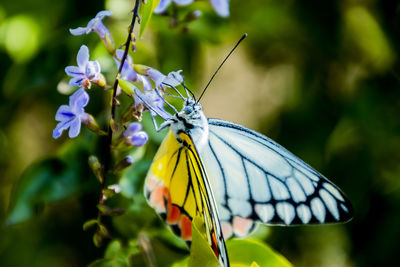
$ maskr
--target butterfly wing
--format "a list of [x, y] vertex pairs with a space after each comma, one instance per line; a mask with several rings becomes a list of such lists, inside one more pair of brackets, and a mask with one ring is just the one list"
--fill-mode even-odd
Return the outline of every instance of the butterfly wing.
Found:
[[209, 119], [209, 141], [201, 153], [205, 168], [210, 176], [213, 189], [218, 206], [225, 238], [235, 235], [244, 236], [251, 230], [256, 220], [268, 224], [292, 225], [297, 224], [324, 223], [344, 222], [352, 219], [352, 208], [350, 202], [338, 188], [322, 175], [274, 141], [256, 132], [236, 124], [216, 119]]
[[196, 215], [204, 217], [206, 231], [208, 240], [215, 253], [223, 266], [228, 266], [229, 264], [226, 250], [218, 215], [218, 211], [207, 175], [196, 149], [190, 137], [184, 133], [179, 133], [179, 138], [181, 142], [177, 141], [173, 133], [170, 131], [161, 145], [153, 161], [145, 181], [145, 194], [150, 205], [161, 215], [177, 234], [185, 241], [190, 242], [192, 237], [191, 230], [191, 222]]

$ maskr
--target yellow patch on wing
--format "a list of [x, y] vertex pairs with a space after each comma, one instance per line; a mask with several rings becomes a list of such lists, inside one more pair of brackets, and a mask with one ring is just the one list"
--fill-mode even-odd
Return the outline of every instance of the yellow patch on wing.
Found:
[[[159, 213], [163, 212], [167, 213], [167, 218], [171, 219], [168, 223], [177, 222], [182, 218], [177, 218], [177, 208], [182, 209], [179, 211], [188, 214], [190, 221], [197, 213], [202, 214], [203, 208], [200, 189], [197, 180], [202, 174], [199, 165], [194, 163], [199, 161], [191, 151], [176, 140], [171, 130], [162, 143], [154, 159], [146, 178], [145, 189], [149, 204]], [[180, 135], [181, 140], [189, 146], [193, 146], [191, 141], [185, 133]], [[168, 194], [164, 193], [167, 188]]]
[[174, 134], [170, 131], [162, 143], [155, 157], [147, 175], [145, 183], [145, 194], [150, 205], [165, 218], [167, 223], [171, 225], [176, 234], [180, 236], [186, 241], [190, 242], [192, 237], [191, 226], [193, 218], [197, 215], [204, 218], [207, 237], [208, 242], [222, 262], [228, 262], [226, 250], [218, 217], [217, 208], [207, 176], [197, 151], [190, 137], [184, 133], [179, 134], [179, 143]]

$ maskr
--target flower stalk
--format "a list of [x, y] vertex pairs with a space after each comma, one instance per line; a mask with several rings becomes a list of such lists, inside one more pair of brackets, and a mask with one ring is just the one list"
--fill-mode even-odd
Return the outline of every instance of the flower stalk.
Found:
[[[113, 87], [113, 91], [111, 105], [111, 121], [115, 121], [115, 112], [118, 100], [116, 99], [118, 84], [118, 80], [127, 57], [132, 38], [132, 33], [135, 26], [136, 19], [138, 18], [138, 13], [140, 2], [140, 0], [135, 0], [135, 6], [133, 10], [133, 14], [131, 24], [129, 30], [128, 36], [125, 45], [124, 53], [121, 59], [121, 63], [119, 66], [117, 74]], [[106, 176], [109, 171], [111, 161], [113, 133], [114, 132], [110, 124], [108, 128], [107, 143], [108, 148], [104, 157], [104, 163], [103, 176], [104, 178], [102, 182], [101, 191], [99, 202], [101, 206], [104, 202], [104, 193], [106, 185]], [[101, 216], [100, 211], [98, 217], [100, 221]]]

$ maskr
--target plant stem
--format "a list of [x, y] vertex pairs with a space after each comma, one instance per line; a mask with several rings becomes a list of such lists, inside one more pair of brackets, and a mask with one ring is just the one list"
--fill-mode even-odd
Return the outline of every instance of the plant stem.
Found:
[[[115, 119], [115, 113], [117, 101], [116, 96], [118, 84], [118, 79], [121, 72], [124, 64], [128, 55], [128, 53], [132, 38], [132, 33], [135, 25], [136, 19], [138, 16], [138, 11], [141, 0], [135, 0], [135, 6], [133, 10], [133, 15], [126, 43], [125, 44], [125, 48], [124, 53], [121, 59], [120, 65], [118, 71], [113, 87], [112, 103], [111, 110], [111, 120], [114, 121]], [[104, 159], [103, 178], [99, 203], [101, 205], [104, 201], [104, 193], [106, 182], [106, 178], [110, 167], [112, 150], [111, 147], [112, 144], [113, 130], [110, 122], [109, 128], [108, 126], [107, 145], [108, 149], [105, 155]], [[99, 214], [100, 216], [100, 211]]]

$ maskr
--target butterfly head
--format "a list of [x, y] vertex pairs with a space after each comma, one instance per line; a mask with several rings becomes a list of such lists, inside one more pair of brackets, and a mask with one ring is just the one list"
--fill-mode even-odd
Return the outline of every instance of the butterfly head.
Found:
[[196, 102], [194, 98], [189, 97], [185, 99], [185, 101], [182, 110], [177, 113], [167, 122], [171, 128], [172, 132], [173, 132], [179, 141], [179, 134], [183, 132], [191, 137], [198, 150], [204, 145], [208, 138], [208, 124], [207, 119], [202, 111], [202, 107], [200, 103]]
[[190, 98], [185, 99], [184, 105], [182, 109], [179, 113], [179, 115], [188, 119], [194, 119], [198, 117], [202, 112], [202, 108], [201, 104], [197, 102], [194, 98], [188, 97]]

